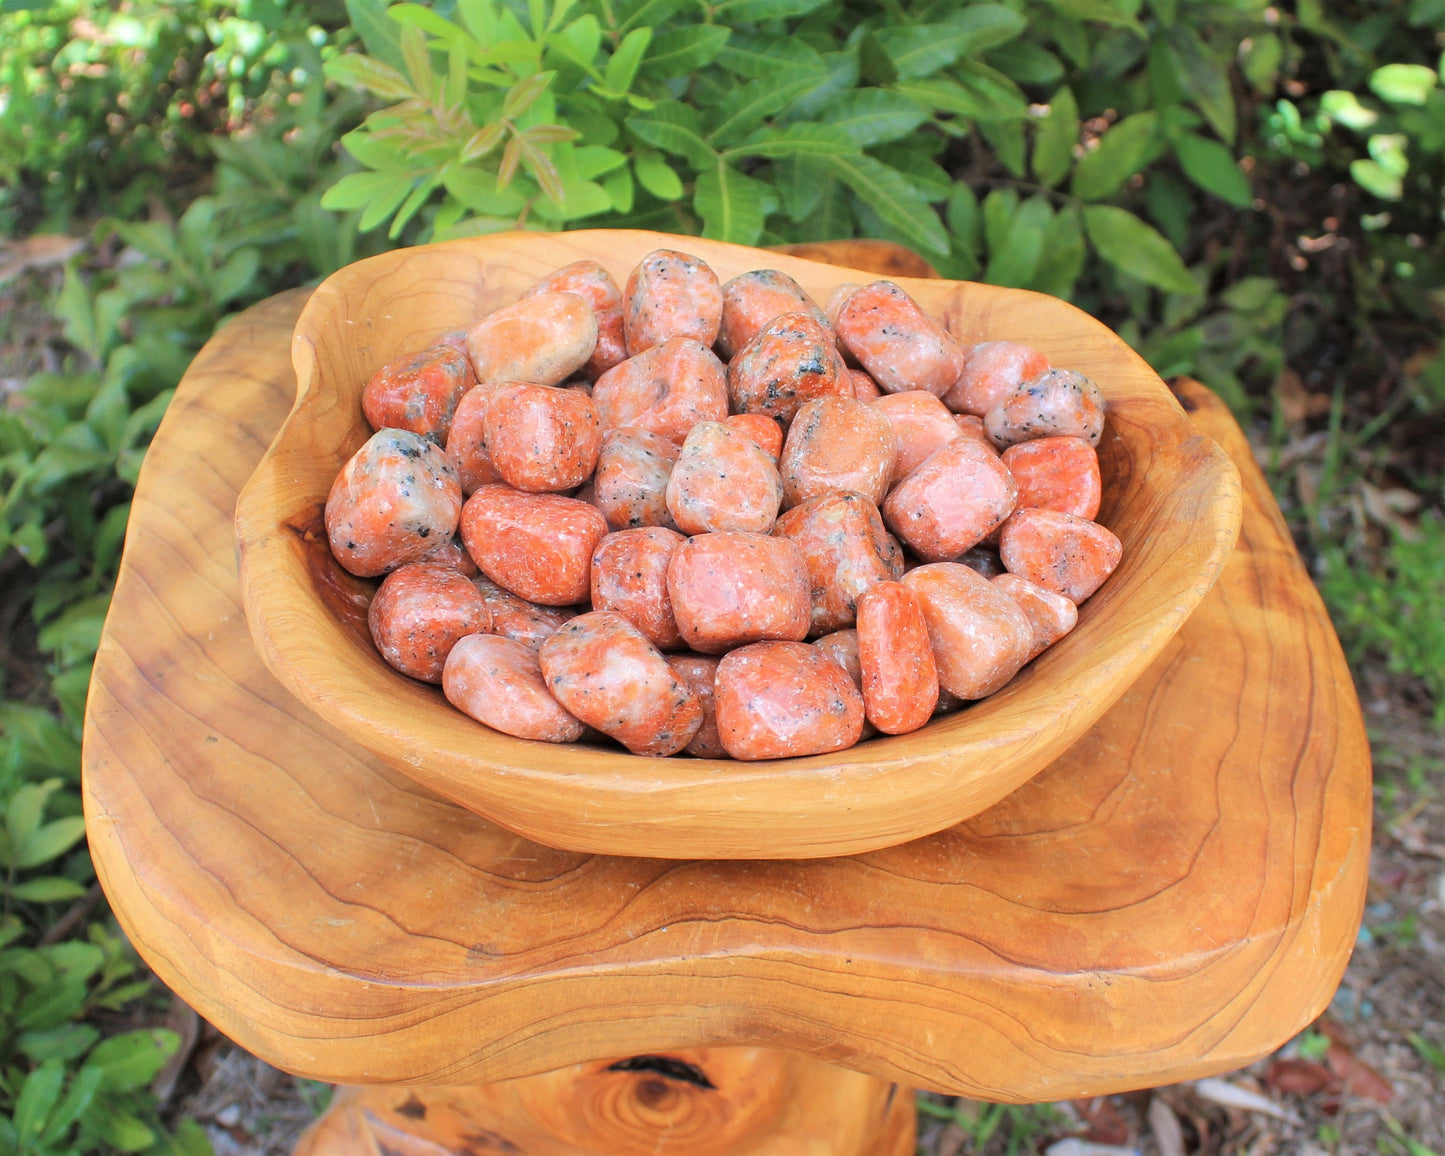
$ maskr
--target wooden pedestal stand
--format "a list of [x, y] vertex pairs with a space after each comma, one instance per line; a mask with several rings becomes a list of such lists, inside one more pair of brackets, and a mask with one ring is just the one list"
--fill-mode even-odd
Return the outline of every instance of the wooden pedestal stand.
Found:
[[894, 1084], [1010, 1101], [1050, 1100], [1166, 1083], [1231, 1069], [1269, 1052], [1320, 1013], [1338, 984], [1358, 926], [1366, 881], [1370, 815], [1369, 754], [1354, 692], [1333, 631], [1239, 430], [1216, 398], [1194, 384], [1179, 391], [1200, 430], [1223, 443], [1245, 475], [1246, 511], [1238, 547], [1214, 589], [1155, 665], [1067, 755], [993, 809], [938, 835], [867, 855], [813, 861], [688, 862], [614, 858], [545, 849], [438, 799], [323, 725], [281, 691], [252, 650], [239, 601], [230, 524], [235, 497], [292, 402], [289, 334], [305, 295], [292, 292], [255, 307], [228, 326], [198, 355], [156, 437], [137, 490], [120, 578], [96, 664], [85, 733], [85, 798], [92, 856], [120, 923], [161, 978], [233, 1039], [281, 1068], [336, 1083], [413, 1085], [346, 1092], [304, 1144], [308, 1152], [607, 1154], [819, 1153], [900, 1156], [912, 1149], [912, 1097]]

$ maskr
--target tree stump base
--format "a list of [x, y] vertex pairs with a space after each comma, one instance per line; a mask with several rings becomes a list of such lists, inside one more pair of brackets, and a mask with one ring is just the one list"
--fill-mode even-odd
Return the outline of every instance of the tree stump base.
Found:
[[916, 1130], [913, 1092], [898, 1085], [829, 1065], [801, 1054], [774, 1049], [710, 1047], [577, 1065], [541, 1075], [472, 1086], [340, 1088], [330, 1108], [300, 1140], [293, 1156], [436, 1156], [442, 1152], [487, 1156], [861, 1156], [912, 1156]]

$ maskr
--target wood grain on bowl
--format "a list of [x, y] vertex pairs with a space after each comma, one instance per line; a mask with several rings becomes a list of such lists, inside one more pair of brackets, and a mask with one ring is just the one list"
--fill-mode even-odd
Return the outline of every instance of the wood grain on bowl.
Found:
[[1215, 444], [1197, 433], [1158, 377], [1124, 342], [1086, 314], [1053, 297], [977, 284], [900, 278], [900, 285], [965, 343], [1004, 339], [1030, 342], [1059, 364], [1097, 379], [1108, 401], [1108, 425], [1099, 452], [1105, 486], [1099, 519], [1124, 542], [1124, 561], [1102, 590], [1081, 608], [1078, 628], [991, 698], [906, 736], [873, 739], [836, 754], [747, 764], [688, 758], [651, 759], [586, 744], [551, 746], [492, 733], [449, 707], [435, 689], [398, 676], [373, 650], [361, 616], [343, 609], [364, 596], [364, 585], [335, 574], [324, 536], [307, 533], [339, 467], [370, 434], [358, 403], [362, 386], [379, 366], [512, 301], [534, 281], [572, 260], [595, 259], [621, 283], [640, 258], [656, 248], [682, 249], [705, 259], [723, 280], [755, 268], [781, 268], [821, 302], [841, 283], [873, 280], [871, 274], [717, 242], [632, 231], [585, 231], [558, 235], [508, 234], [391, 253], [342, 269], [316, 290], [298, 322], [292, 351], [299, 385], [296, 405], [239, 500], [236, 521], [247, 617], [260, 653], [282, 684], [326, 720], [424, 785], [531, 838], [561, 848], [621, 854], [726, 858], [819, 857], [884, 847], [948, 827], [1012, 792], [1070, 745], [1118, 698], [1165, 645], [1214, 581], [1238, 533], [1241, 501], [1237, 471]]

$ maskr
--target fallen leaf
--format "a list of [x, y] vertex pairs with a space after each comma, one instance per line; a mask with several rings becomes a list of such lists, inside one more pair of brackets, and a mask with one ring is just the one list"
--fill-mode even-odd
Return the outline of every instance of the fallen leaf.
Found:
[[59, 234], [37, 234], [20, 241], [8, 242], [0, 240], [0, 286], [21, 275], [28, 269], [62, 264], [84, 247], [84, 240]]
[[1193, 1082], [1193, 1088], [1201, 1098], [1228, 1108], [1233, 1108], [1253, 1112], [1295, 1124], [1301, 1123], [1300, 1117], [1292, 1110], [1276, 1103], [1268, 1097], [1238, 1086], [1220, 1078], [1208, 1077]]
[[1158, 1096], [1153, 1096], [1146, 1116], [1159, 1148], [1161, 1156], [1184, 1156], [1185, 1152], [1183, 1130], [1175, 1113], [1165, 1101]]
[[1330, 1041], [1325, 1060], [1339, 1082], [1341, 1093], [1360, 1097], [1382, 1105], [1392, 1103], [1396, 1097], [1394, 1086], [1375, 1069], [1357, 1057], [1343, 1027], [1328, 1018], [1319, 1020], [1316, 1026]]
[[1281, 414], [1288, 425], [1296, 425], [1308, 418], [1329, 412], [1331, 400], [1327, 394], [1315, 394], [1307, 390], [1300, 375], [1293, 369], [1285, 367], [1276, 379], [1275, 392], [1279, 401]]
[[1073, 1108], [1078, 1114], [1085, 1128], [1082, 1138], [1089, 1142], [1110, 1145], [1126, 1145], [1130, 1139], [1130, 1130], [1128, 1121], [1110, 1097], [1095, 1097], [1090, 1099], [1073, 1101]]
[[1266, 1086], [1272, 1091], [1281, 1093], [1308, 1096], [1330, 1089], [1336, 1081], [1331, 1071], [1325, 1065], [1315, 1061], [1295, 1058], [1282, 1058], [1273, 1060], [1265, 1076]]
[[1395, 530], [1403, 538], [1410, 541], [1419, 540], [1419, 531], [1415, 521], [1409, 516], [1418, 511], [1422, 501], [1421, 496], [1403, 488], [1379, 489], [1361, 480], [1359, 488], [1365, 512], [1370, 519], [1383, 528]]

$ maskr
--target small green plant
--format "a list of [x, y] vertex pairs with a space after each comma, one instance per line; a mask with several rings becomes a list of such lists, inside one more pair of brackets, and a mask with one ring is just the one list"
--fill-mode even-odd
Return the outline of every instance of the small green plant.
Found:
[[1066, 1120], [1058, 1110], [1048, 1104], [1016, 1105], [959, 1101], [950, 1107], [921, 1097], [917, 1102], [919, 1111], [934, 1118], [946, 1120], [960, 1128], [968, 1138], [973, 1153], [998, 1152], [1011, 1156], [1037, 1151], [1041, 1141], [1058, 1134], [1065, 1128]]

